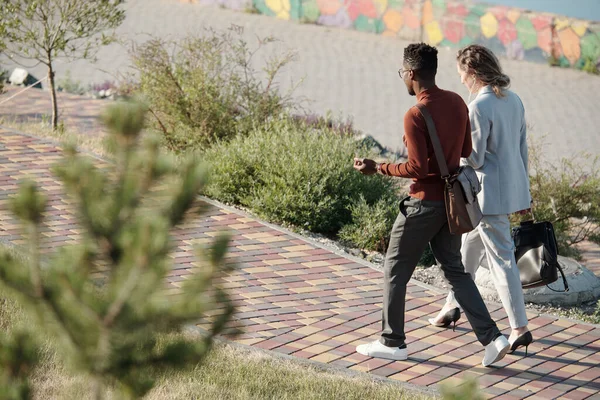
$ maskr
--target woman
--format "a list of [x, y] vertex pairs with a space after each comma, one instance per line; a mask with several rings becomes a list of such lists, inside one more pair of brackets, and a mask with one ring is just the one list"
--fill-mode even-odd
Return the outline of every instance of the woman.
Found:
[[[533, 339], [528, 327], [523, 294], [515, 258], [509, 219], [509, 214], [528, 209], [531, 202], [528, 173], [528, 159], [524, 107], [519, 97], [509, 89], [510, 78], [503, 73], [497, 57], [488, 49], [479, 45], [471, 45], [459, 51], [457, 57], [457, 67], [461, 80], [470, 92], [469, 102], [472, 94], [477, 95], [469, 105], [469, 111], [473, 143], [473, 150], [470, 156], [462, 161], [475, 169], [483, 187], [478, 197], [484, 218], [475, 230], [464, 235], [461, 249], [463, 264], [474, 279], [476, 271], [481, 264], [487, 267], [509, 319], [512, 330], [509, 340], [512, 353], [520, 346], [525, 346], [525, 352]], [[432, 325], [446, 327], [460, 318], [460, 311], [451, 291], [444, 306], [437, 317], [429, 320]]]

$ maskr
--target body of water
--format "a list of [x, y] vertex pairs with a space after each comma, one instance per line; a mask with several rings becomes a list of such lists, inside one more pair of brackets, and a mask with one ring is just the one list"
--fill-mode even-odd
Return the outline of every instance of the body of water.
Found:
[[576, 18], [596, 21], [600, 21], [600, 0], [485, 0], [484, 3], [501, 5], [522, 8], [534, 11], [547, 12], [566, 16]]

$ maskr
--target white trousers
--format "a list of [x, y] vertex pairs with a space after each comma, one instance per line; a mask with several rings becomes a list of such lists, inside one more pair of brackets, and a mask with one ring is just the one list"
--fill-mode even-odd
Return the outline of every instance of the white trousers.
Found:
[[[525, 308], [523, 292], [514, 254], [514, 245], [512, 239], [508, 215], [485, 215], [476, 229], [463, 235], [461, 248], [462, 260], [466, 272], [470, 273], [473, 279], [479, 266], [488, 268], [493, 281], [504, 308], [508, 316], [511, 329], [527, 326], [528, 322]], [[459, 306], [451, 290], [446, 300], [448, 305]]]

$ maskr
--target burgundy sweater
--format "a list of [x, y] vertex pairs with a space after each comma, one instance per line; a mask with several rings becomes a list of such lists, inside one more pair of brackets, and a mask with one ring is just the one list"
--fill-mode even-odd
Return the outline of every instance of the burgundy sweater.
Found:
[[[408, 162], [397, 164], [382, 163], [381, 170], [382, 174], [414, 179], [410, 188], [409, 195], [418, 199], [439, 201], [443, 200], [444, 185], [434, 151], [425, 122], [417, 107], [413, 106], [404, 116], [404, 134], [403, 141], [407, 149], [408, 155]], [[471, 130], [467, 106], [460, 96], [453, 92], [440, 89], [436, 86], [417, 94], [417, 101], [426, 106], [434, 121], [450, 174], [458, 169], [461, 157], [468, 157], [472, 150]]]

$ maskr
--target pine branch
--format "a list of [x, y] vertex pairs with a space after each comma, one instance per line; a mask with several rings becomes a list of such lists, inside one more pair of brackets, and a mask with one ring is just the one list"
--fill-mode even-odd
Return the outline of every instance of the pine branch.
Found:
[[81, 310], [83, 310], [90, 319], [95, 320], [99, 325], [102, 324], [102, 320], [96, 311], [89, 306], [73, 289], [73, 287], [64, 273], [59, 274], [59, 283], [62, 283], [61, 287], [66, 293], [70, 298], [72, 304], [77, 304]]
[[41, 273], [39, 251], [39, 228], [37, 223], [30, 222], [28, 225], [28, 232], [30, 248], [30, 254], [31, 258], [30, 263], [30, 271], [31, 281], [34, 291], [35, 295], [40, 298], [43, 296], [43, 290], [41, 278]]
[[[82, 353], [84, 349], [83, 343], [76, 337], [75, 332], [73, 332], [69, 329], [68, 318], [66, 315], [63, 315], [62, 311], [54, 301], [45, 293], [40, 299], [51, 312], [54, 318], [59, 324], [59, 325], [68, 338], [71, 344]], [[42, 321], [46, 317], [41, 308], [37, 308], [38, 316]]]
[[[142, 166], [136, 165], [134, 169], [131, 164], [131, 158], [124, 159], [124, 167], [120, 169], [123, 176], [118, 179], [117, 190], [119, 201], [115, 203], [114, 215], [116, 215], [111, 231], [111, 236], [114, 242], [118, 233], [122, 228], [128, 225], [137, 208], [141, 203], [142, 199], [148, 192], [153, 182], [153, 171], [151, 166]], [[126, 190], [128, 181], [139, 182], [135, 191], [127, 199]], [[148, 159], [155, 160], [158, 156], [158, 152], [156, 148], [148, 154]], [[142, 177], [132, 176], [131, 170], [141, 170]], [[116, 263], [120, 259], [115, 259]]]
[[140, 281], [140, 277], [143, 271], [148, 267], [149, 261], [149, 256], [144, 254], [139, 258], [139, 262], [131, 269], [124, 283], [118, 292], [113, 303], [109, 306], [108, 311], [103, 320], [103, 325], [108, 328], [112, 326], [115, 320], [118, 316], [127, 301]]

